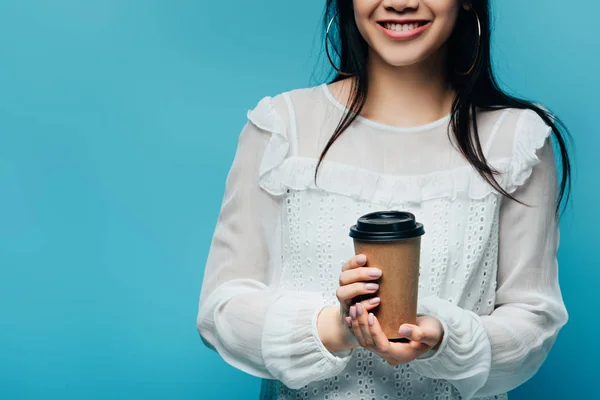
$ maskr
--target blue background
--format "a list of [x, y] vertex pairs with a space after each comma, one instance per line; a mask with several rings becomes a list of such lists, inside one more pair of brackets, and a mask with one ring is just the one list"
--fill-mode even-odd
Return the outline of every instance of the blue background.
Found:
[[[1, 0], [0, 5], [0, 399], [210, 399], [257, 398], [259, 381], [226, 365], [216, 354], [203, 347], [194, 327], [203, 268], [220, 205], [225, 180], [247, 112], [261, 97], [294, 88], [318, 84], [324, 79], [320, 21], [324, 2], [148, 0]], [[571, 316], [549, 358], [535, 378], [515, 391], [511, 399], [594, 398], [600, 395], [594, 372], [599, 357], [597, 295], [600, 273], [596, 241], [600, 198], [595, 163], [600, 143], [598, 124], [600, 39], [596, 29], [600, 6], [595, 0], [579, 1], [575, 10], [558, 0], [496, 0], [497, 39], [494, 53], [500, 79], [510, 90], [547, 105], [565, 120], [577, 142], [574, 201], [563, 222], [560, 254], [562, 291]]]

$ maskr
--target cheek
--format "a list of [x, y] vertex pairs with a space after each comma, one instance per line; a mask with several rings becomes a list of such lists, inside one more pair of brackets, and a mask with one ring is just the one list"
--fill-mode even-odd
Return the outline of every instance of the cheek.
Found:
[[[353, 0], [353, 9], [362, 13], [366, 13], [369, 14], [373, 12], [378, 6], [381, 2], [381, 0]], [[344, 0], [339, 0], [342, 1]]]
[[438, 30], [444, 35], [448, 36], [453, 30], [457, 20], [458, 14], [462, 5], [462, 1], [454, 0], [428, 0], [429, 5], [439, 23]]
[[380, 2], [379, 0], [353, 0], [354, 8], [354, 16], [356, 25], [359, 31], [367, 43], [371, 44], [369, 37], [370, 36], [369, 32], [371, 23], [370, 18]]
[[435, 16], [434, 28], [431, 33], [430, 42], [431, 45], [437, 48], [448, 40], [455, 28], [458, 17], [459, 7], [446, 7], [448, 8], [436, 10]]
[[377, 8], [381, 1], [379, 0], [353, 0], [353, 7], [355, 19], [358, 26], [365, 26]]

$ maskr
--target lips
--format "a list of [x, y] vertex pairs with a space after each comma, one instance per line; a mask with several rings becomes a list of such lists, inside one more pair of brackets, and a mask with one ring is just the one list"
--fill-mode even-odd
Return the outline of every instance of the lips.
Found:
[[405, 22], [385, 21], [381, 21], [383, 22], [378, 22], [381, 26], [388, 30], [397, 31], [410, 31], [418, 28], [428, 23], [430, 21], [415, 21]]
[[378, 26], [382, 31], [386, 35], [390, 38], [396, 40], [401, 40], [410, 39], [419, 35], [431, 26], [431, 21], [425, 20], [383, 20], [381, 21], [377, 21]]

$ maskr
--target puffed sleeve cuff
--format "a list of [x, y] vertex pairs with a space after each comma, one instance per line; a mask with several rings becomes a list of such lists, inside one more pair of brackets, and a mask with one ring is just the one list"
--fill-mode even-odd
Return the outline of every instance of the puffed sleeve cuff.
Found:
[[326, 349], [319, 337], [317, 329], [317, 318], [320, 312], [324, 307], [320, 293], [307, 292], [291, 292], [287, 291], [279, 294], [269, 308], [265, 322], [262, 340], [262, 354], [267, 370], [277, 379], [291, 389], [298, 389], [312, 382], [322, 380], [337, 375], [343, 371], [351, 358], [354, 350], [350, 350], [333, 354]]
[[442, 342], [437, 350], [428, 352], [420, 358], [413, 360], [410, 364], [417, 373], [430, 378], [447, 380], [453, 384], [460, 393], [463, 399], [470, 399], [487, 381], [491, 365], [491, 346], [488, 336], [478, 315], [471, 311], [463, 309], [445, 300], [433, 296], [419, 300], [418, 314], [436, 317], [442, 323], [444, 330], [444, 336]]

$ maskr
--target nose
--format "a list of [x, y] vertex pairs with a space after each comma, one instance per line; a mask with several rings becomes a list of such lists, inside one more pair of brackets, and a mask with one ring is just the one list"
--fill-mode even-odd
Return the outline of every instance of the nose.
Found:
[[394, 11], [400, 13], [404, 13], [408, 11], [414, 11], [418, 9], [420, 0], [383, 0], [382, 3], [383, 7], [390, 11]]

